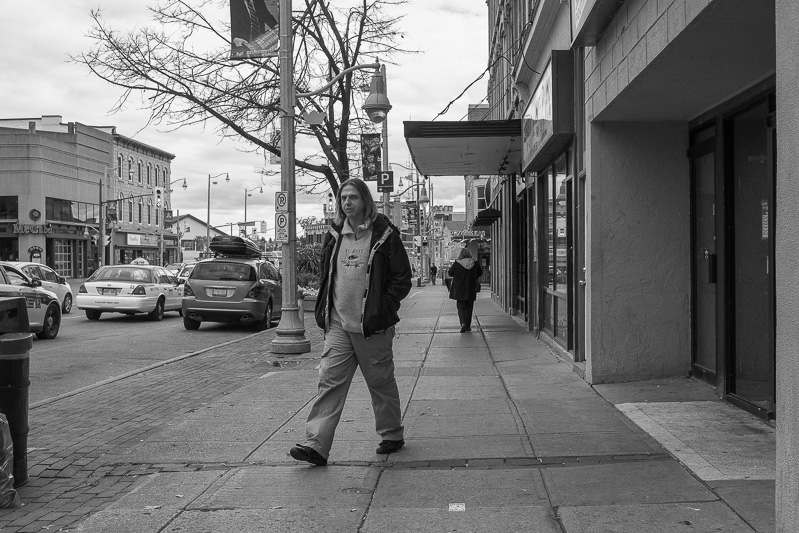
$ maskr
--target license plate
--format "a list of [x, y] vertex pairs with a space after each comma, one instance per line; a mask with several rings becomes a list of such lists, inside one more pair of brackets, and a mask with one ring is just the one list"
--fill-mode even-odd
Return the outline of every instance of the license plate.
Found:
[[116, 289], [108, 288], [104, 289], [100, 288], [100, 294], [103, 295], [116, 295], [119, 293], [120, 289]]
[[226, 297], [228, 292], [224, 289], [213, 289], [212, 292], [212, 296], [215, 297]]

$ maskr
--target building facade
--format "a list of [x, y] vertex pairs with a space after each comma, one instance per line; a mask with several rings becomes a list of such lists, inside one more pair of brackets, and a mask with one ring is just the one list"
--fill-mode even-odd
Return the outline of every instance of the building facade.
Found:
[[[489, 0], [489, 119], [481, 123], [406, 123], [406, 138], [417, 168], [425, 175], [455, 175], [487, 177], [486, 206], [476, 220], [491, 227], [492, 297], [509, 313], [519, 316], [591, 384], [691, 375], [710, 383], [724, 400], [766, 419], [778, 421], [777, 530], [794, 532], [799, 526], [799, 479], [797, 409], [799, 276], [796, 269], [798, 196], [794, 168], [799, 130], [796, 117], [799, 4], [786, 0], [571, 0]], [[429, 147], [438, 146], [438, 162]], [[482, 151], [472, 140], [482, 138]]]
[[[93, 127], [74, 122], [64, 123], [59, 115], [28, 119], [0, 119], [0, 255], [3, 259], [32, 260], [47, 264], [66, 277], [86, 277], [104, 260], [112, 263], [127, 262], [137, 257], [145, 257], [152, 263], [160, 263], [178, 255], [177, 240], [171, 230], [164, 228], [163, 221], [171, 217], [171, 192], [169, 188], [169, 163], [175, 156], [117, 134], [114, 127]], [[156, 205], [159, 188], [161, 192], [161, 207]]]

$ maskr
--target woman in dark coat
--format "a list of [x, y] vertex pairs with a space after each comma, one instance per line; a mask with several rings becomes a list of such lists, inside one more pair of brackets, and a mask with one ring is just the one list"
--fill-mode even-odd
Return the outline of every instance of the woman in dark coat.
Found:
[[482, 275], [482, 269], [478, 262], [473, 258], [471, 252], [466, 248], [462, 248], [459, 253], [458, 258], [453, 262], [448, 271], [448, 275], [452, 278], [449, 291], [449, 298], [457, 301], [458, 314], [461, 326], [460, 333], [471, 331], [471, 325], [474, 303], [476, 296], [479, 279]]

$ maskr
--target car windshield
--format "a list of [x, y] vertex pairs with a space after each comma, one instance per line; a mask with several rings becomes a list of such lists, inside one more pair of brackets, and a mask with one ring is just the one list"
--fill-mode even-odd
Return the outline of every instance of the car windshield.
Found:
[[191, 280], [207, 280], [212, 281], [216, 280], [223, 281], [256, 281], [257, 279], [255, 270], [251, 265], [243, 263], [221, 262], [215, 262], [201, 263], [195, 266], [191, 276]]
[[152, 283], [152, 273], [149, 269], [132, 266], [106, 266], [97, 270], [87, 281], [111, 281], [134, 282]]
[[194, 267], [194, 264], [189, 264], [191, 265], [186, 265], [179, 271], [178, 276], [180, 276], [187, 277], [192, 271]]
[[167, 264], [164, 268], [171, 271], [176, 272], [180, 269], [180, 264], [176, 263], [169, 263], [171, 264]]

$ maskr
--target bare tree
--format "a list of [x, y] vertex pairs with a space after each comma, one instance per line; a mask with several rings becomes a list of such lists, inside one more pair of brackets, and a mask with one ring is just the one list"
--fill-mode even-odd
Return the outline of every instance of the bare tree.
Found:
[[[96, 76], [123, 90], [112, 112], [117, 112], [140, 96], [150, 114], [147, 125], [158, 125], [173, 130], [190, 125], [211, 126], [219, 136], [246, 141], [252, 149], [280, 156], [280, 132], [275, 128], [281, 115], [278, 58], [230, 60], [230, 24], [227, 16], [228, 0], [158, 0], [150, 9], [156, 24], [120, 33], [106, 25], [99, 9], [91, 11], [93, 26], [88, 35], [93, 42], [91, 50], [71, 57], [72, 61], [86, 66]], [[404, 4], [407, 0], [298, 0], [302, 8], [293, 12], [294, 40], [294, 75], [297, 92], [309, 92], [317, 89], [349, 67], [378, 60], [386, 62], [399, 53], [413, 53], [399, 47], [401, 16], [390, 15], [387, 8]], [[309, 176], [302, 186], [308, 193], [327, 184], [334, 190], [359, 167], [359, 133], [375, 129], [361, 109], [372, 71], [356, 70], [345, 75], [320, 95], [295, 102], [299, 109], [324, 113], [322, 125], [312, 126], [297, 120], [296, 135], [313, 138], [320, 148], [317, 153], [295, 162], [296, 167]]]

